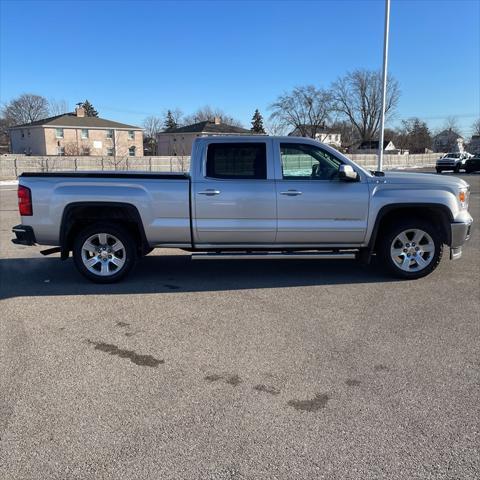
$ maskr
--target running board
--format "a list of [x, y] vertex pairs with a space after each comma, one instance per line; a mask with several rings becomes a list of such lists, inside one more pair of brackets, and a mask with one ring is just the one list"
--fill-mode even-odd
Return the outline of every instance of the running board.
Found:
[[244, 253], [240, 252], [214, 253], [206, 252], [208, 253], [192, 253], [191, 258], [193, 260], [217, 260], [221, 259], [232, 260], [240, 260], [245, 259], [249, 260], [256, 259], [263, 259], [275, 260], [294, 259], [301, 260], [312, 259], [325, 260], [340, 259], [353, 260], [357, 258], [357, 253], [353, 252], [317, 252], [313, 253], [299, 252], [290, 253], [276, 252]]

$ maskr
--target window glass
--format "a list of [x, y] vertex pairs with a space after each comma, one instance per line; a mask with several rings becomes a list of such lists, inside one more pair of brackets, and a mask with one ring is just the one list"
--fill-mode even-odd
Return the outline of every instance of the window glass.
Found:
[[283, 179], [292, 180], [308, 179], [315, 180], [332, 180], [338, 178], [338, 171], [341, 161], [326, 151], [316, 146], [306, 144], [286, 143], [281, 143], [280, 147]]
[[63, 128], [56, 128], [56, 138], [63, 138], [64, 136], [64, 132]]
[[267, 179], [266, 154], [266, 143], [213, 143], [208, 146], [206, 167], [208, 177], [227, 179]]
[[65, 148], [60, 146], [58, 146], [57, 149], [57, 155], [64, 156], [65, 154]]
[[114, 149], [112, 148], [107, 148], [107, 155], [109, 156], [113, 156], [114, 154]]
[[130, 139], [134, 139], [134, 132], [133, 130], [129, 130], [128, 133], [128, 138]]
[[81, 132], [81, 138], [84, 139], [88, 139], [89, 135], [88, 129], [82, 129]]
[[135, 147], [133, 146], [129, 148], [129, 156], [135, 156]]
[[113, 130], [109, 129], [111, 130], [107, 130], [106, 135], [107, 138], [113, 138]]

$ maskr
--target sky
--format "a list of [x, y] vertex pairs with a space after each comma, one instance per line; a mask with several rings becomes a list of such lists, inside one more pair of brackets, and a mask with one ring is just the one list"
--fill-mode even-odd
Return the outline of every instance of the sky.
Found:
[[[2, 104], [25, 92], [66, 101], [72, 110], [77, 102], [89, 98], [102, 117], [140, 126], [147, 115], [161, 115], [168, 108], [180, 108], [186, 115], [205, 105], [220, 108], [249, 127], [253, 112], [257, 108], [268, 118], [269, 105], [282, 93], [296, 86], [310, 84], [327, 89], [336, 78], [354, 69], [381, 69], [382, 63], [385, 2], [381, 0], [293, 1], [140, 1], [44, 1], [0, 0], [0, 100]], [[480, 0], [391, 0], [389, 71], [399, 82], [402, 93], [396, 115], [388, 124], [395, 127], [403, 119], [416, 116], [426, 120], [432, 129], [440, 128], [449, 116], [456, 117], [464, 135], [470, 135], [473, 121], [480, 116]]]

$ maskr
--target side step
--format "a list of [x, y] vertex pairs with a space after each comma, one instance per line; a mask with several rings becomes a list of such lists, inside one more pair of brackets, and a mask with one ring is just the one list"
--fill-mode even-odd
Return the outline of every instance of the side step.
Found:
[[348, 251], [350, 252], [257, 252], [259, 253], [251, 252], [236, 252], [212, 253], [208, 252], [196, 253], [192, 253], [191, 258], [193, 260], [217, 260], [221, 259], [232, 260], [239, 260], [264, 259], [275, 260], [294, 259], [299, 260], [312, 259], [323, 260], [340, 259], [353, 260], [357, 258], [357, 252]]

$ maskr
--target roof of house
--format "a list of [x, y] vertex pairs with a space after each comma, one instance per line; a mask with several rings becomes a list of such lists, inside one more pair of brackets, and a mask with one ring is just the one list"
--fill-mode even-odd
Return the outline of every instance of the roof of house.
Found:
[[446, 129], [435, 135], [435, 137], [434, 138], [446, 136], [457, 139], [460, 138], [464, 138], [452, 129]]
[[[379, 141], [377, 140], [372, 140], [368, 141], [364, 141], [360, 144], [358, 148], [361, 149], [370, 149], [374, 150], [379, 148]], [[383, 145], [384, 150], [391, 142], [390, 140], [384, 140]]]
[[169, 129], [161, 133], [201, 133], [234, 134], [253, 134], [250, 130], [235, 126], [221, 123], [217, 123], [208, 121], [201, 122], [177, 128]]
[[12, 129], [39, 126], [66, 127], [97, 128], [113, 128], [134, 129], [139, 130], [142, 128], [135, 126], [121, 123], [97, 117], [80, 117], [73, 113], [67, 113], [60, 115], [54, 116], [28, 123], [12, 127]]

